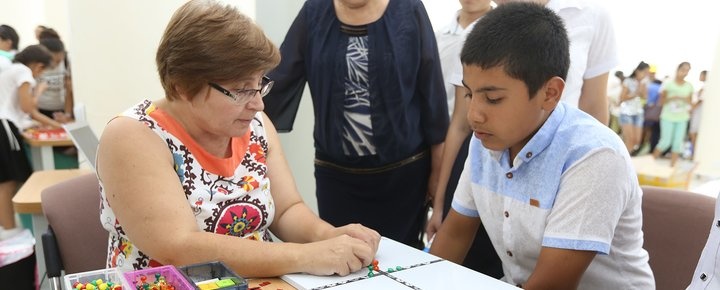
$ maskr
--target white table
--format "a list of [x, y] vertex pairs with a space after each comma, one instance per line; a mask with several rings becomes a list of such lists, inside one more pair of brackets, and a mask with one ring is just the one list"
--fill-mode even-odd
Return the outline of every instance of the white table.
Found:
[[[368, 275], [369, 270], [365, 268], [344, 277], [336, 276], [317, 276], [306, 274], [290, 274], [280, 277], [297, 289], [305, 290], [312, 289], [355, 289], [359, 290], [370, 289], [492, 289], [502, 290], [507, 289], [520, 289], [514, 286], [451, 262], [408, 246], [387, 238], [383, 237], [376, 255], [381, 272], [370, 277]], [[400, 271], [395, 270], [397, 266], [401, 267]], [[394, 268], [392, 272], [387, 268]]]

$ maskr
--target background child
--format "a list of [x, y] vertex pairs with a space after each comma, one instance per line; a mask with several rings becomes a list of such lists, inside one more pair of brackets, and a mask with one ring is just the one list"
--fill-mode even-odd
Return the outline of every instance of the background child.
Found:
[[4, 25], [0, 25], [0, 72], [10, 66], [15, 53], [18, 47], [19, 37], [16, 31], [10, 26], [2, 24]]
[[692, 106], [692, 95], [694, 91], [692, 84], [684, 79], [688, 74], [691, 67], [689, 62], [683, 62], [678, 65], [675, 78], [671, 80], [667, 80], [663, 83], [660, 94], [660, 102], [663, 106], [660, 117], [660, 139], [653, 154], [654, 158], [658, 158], [669, 148], [671, 148], [671, 166], [675, 166], [680, 155], [683, 151], [685, 142], [687, 135], [687, 129], [690, 118], [690, 113]]
[[[0, 128], [0, 240], [7, 238], [19, 232], [16, 226], [11, 200], [19, 184], [25, 181], [32, 172], [29, 161], [26, 156], [23, 147], [23, 140], [19, 132], [33, 125], [29, 114], [38, 113], [32, 91], [36, 84], [35, 80], [51, 62], [51, 54], [45, 47], [38, 45], [32, 45], [15, 55], [13, 64], [0, 73], [0, 120], [2, 128]], [[43, 123], [50, 125], [60, 125], [53, 120], [44, 116]]]
[[66, 53], [64, 44], [60, 39], [54, 38], [44, 38], [40, 40], [40, 44], [46, 47], [52, 53], [53, 59], [51, 66], [43, 73], [39, 79], [40, 82], [46, 83], [45, 90], [38, 95], [38, 107], [40, 112], [49, 117], [64, 123], [72, 120], [73, 108], [73, 103], [72, 92], [70, 84], [70, 72], [66, 67]]
[[641, 192], [625, 146], [614, 132], [587, 114], [559, 101], [564, 88], [569, 62], [569, 42], [562, 20], [553, 12], [533, 3], [511, 3], [500, 6], [485, 16], [467, 38], [461, 57], [464, 68], [464, 83], [470, 97], [468, 120], [473, 131], [468, 160], [458, 185], [450, 212], [435, 238], [430, 252], [454, 262], [461, 262], [481, 221], [503, 263], [504, 281], [530, 289], [654, 289], [654, 280], [648, 262], [648, 254], [642, 247]]

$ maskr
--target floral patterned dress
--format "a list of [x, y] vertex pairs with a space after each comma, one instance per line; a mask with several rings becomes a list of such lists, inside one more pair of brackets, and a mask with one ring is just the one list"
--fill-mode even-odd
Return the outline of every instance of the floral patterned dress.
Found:
[[[198, 228], [207, 232], [265, 241], [272, 241], [268, 229], [274, 217], [275, 209], [270, 190], [270, 184], [267, 174], [266, 158], [268, 147], [261, 113], [257, 114], [245, 136], [232, 138], [232, 156], [228, 158], [218, 158], [211, 155], [201, 148], [170, 115], [155, 106], [151, 101], [146, 100], [121, 114], [142, 122], [165, 141], [174, 159], [174, 168], [182, 185], [186, 199], [196, 218]], [[100, 179], [101, 201], [101, 224], [109, 232], [107, 266], [131, 270], [160, 266], [160, 263], [145, 254], [129, 240], [108, 202], [102, 181]]]

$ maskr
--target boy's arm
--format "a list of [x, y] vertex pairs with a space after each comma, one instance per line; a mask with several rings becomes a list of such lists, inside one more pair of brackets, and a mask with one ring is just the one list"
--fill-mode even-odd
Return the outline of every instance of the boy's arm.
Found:
[[541, 250], [537, 263], [532, 275], [528, 279], [528, 280], [523, 286], [524, 289], [532, 290], [539, 289], [577, 289], [580, 281], [585, 271], [596, 255], [595, 251], [585, 251], [543, 247]]
[[[559, 189], [552, 206], [552, 210], [547, 219], [540, 253], [533, 272], [525, 284], [525, 289], [576, 289], [589, 265], [598, 254], [609, 255], [613, 246], [613, 242], [616, 238], [641, 244], [642, 235], [637, 235], [635, 231], [641, 231], [640, 199], [642, 194], [636, 180], [626, 152], [609, 148], [598, 148], [587, 153], [565, 171], [562, 176]], [[614, 274], [596, 272], [595, 275], [606, 276]], [[619, 226], [626, 229], [618, 229]]]
[[430, 253], [442, 258], [458, 264], [462, 264], [473, 240], [474, 240], [477, 230], [480, 225], [480, 218], [467, 216], [460, 214], [451, 208], [445, 220], [437, 233], [431, 246]]

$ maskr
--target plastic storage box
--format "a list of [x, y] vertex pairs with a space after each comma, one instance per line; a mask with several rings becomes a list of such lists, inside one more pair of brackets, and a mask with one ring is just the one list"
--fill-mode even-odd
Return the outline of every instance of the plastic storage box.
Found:
[[670, 188], [687, 189], [692, 178], [693, 172], [699, 164], [696, 162], [682, 160], [678, 160], [676, 166], [672, 167], [669, 160], [665, 159], [660, 159], [656, 160], [651, 156], [632, 157], [632, 162], [637, 173], [639, 184], [642, 185], [654, 186]]
[[187, 279], [189, 281], [195, 285], [194, 289], [201, 290], [213, 289], [232, 290], [245, 290], [248, 288], [247, 281], [228, 268], [223, 262], [212, 262], [206, 263], [196, 264], [178, 268], [178, 269]]
[[164, 281], [170, 285], [174, 286], [175, 290], [195, 290], [196, 288], [186, 280], [184, 276], [172, 265], [157, 267], [123, 273], [126, 282], [129, 290], [137, 289], [138, 285], [142, 287], [143, 279], [151, 286], [158, 281], [159, 277], [164, 278]]
[[[97, 270], [92, 271], [70, 274], [64, 276], [64, 283], [65, 285], [64, 289], [69, 290], [76, 289], [73, 285], [79, 282], [85, 284], [89, 283], [96, 282], [100, 279], [105, 283], [109, 282], [114, 285], [118, 285], [122, 286], [122, 289], [130, 289], [126, 283], [120, 272], [115, 268], [111, 268], [107, 269]], [[106, 289], [113, 289], [113, 287], [109, 287]], [[107, 286], [111, 286], [108, 283]], [[99, 289], [96, 286], [95, 289]]]

